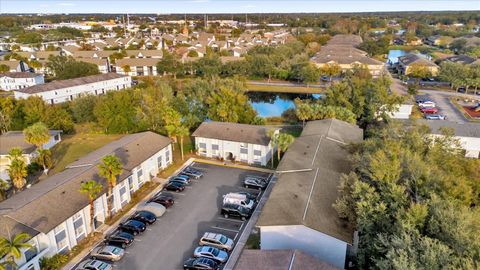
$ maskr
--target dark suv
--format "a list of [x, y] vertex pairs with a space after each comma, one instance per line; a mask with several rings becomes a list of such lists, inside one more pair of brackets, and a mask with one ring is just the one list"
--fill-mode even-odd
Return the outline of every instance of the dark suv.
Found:
[[145, 231], [146, 227], [145, 223], [135, 220], [126, 220], [128, 221], [119, 224], [119, 229], [123, 231], [127, 232], [131, 234], [136, 235], [140, 233]]
[[105, 238], [104, 242], [108, 245], [113, 245], [118, 247], [125, 248], [133, 243], [134, 239], [134, 237], [131, 233], [123, 232], [118, 230], [113, 233], [105, 237]]
[[225, 218], [234, 217], [244, 220], [248, 219], [251, 215], [251, 210], [247, 208], [240, 205], [234, 204], [224, 204], [221, 210], [221, 213]]

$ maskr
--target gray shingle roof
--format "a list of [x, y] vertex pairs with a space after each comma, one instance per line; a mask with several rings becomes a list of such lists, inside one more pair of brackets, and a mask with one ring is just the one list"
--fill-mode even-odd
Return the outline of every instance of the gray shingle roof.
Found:
[[11, 78], [34, 78], [38, 76], [42, 76], [43, 78], [43, 74], [36, 73], [30, 72], [9, 72], [1, 74], [0, 73], [0, 77], [3, 76]]
[[[35, 145], [27, 143], [25, 139], [24, 135], [22, 131], [10, 131], [1, 135], [0, 136], [0, 155], [7, 155], [10, 150], [15, 147], [22, 149], [23, 153], [28, 154], [32, 152], [36, 149]], [[50, 130], [50, 135], [54, 136], [62, 132], [61, 130]]]
[[39, 93], [49, 91], [70, 87], [76, 86], [93, 83], [108, 80], [124, 77], [128, 76], [115, 73], [107, 73], [105, 74], [101, 74], [71, 79], [65, 80], [59, 80], [44, 84], [36, 85], [29, 87], [21, 89], [15, 91], [21, 92], [29, 94]]
[[268, 131], [271, 129], [264, 126], [253, 125], [233, 123], [227, 122], [203, 122], [192, 134], [193, 137], [200, 137], [217, 139], [238, 142], [243, 142], [252, 144], [263, 145], [267, 146], [271, 140], [268, 136]]
[[362, 142], [363, 138], [363, 131], [356, 126], [345, 122], [333, 119], [308, 122], [300, 137], [291, 145], [282, 159], [277, 169], [279, 177], [257, 223], [258, 226], [297, 225], [303, 225], [348, 243], [352, 243], [353, 235], [353, 228], [345, 221], [340, 219], [336, 211], [332, 206], [338, 196], [338, 187], [340, 183], [340, 178], [343, 173], [350, 173], [351, 165], [348, 158], [349, 154], [346, 148], [346, 144]]
[[426, 66], [434, 66], [436, 67], [437, 65], [429, 60], [423, 57], [419, 56], [415, 54], [407, 54], [409, 55], [402, 56], [398, 58], [399, 62], [401, 62], [403, 65], [408, 66], [414, 64], [418, 64]]
[[431, 130], [432, 134], [442, 134], [441, 129], [442, 127], [449, 128], [453, 129], [455, 135], [463, 137], [473, 137], [480, 138], [480, 123], [459, 123], [451, 121], [434, 121], [418, 120], [423, 124], [427, 125]]
[[124, 169], [118, 180], [122, 180], [131, 174], [130, 170], [153, 155], [155, 153], [166, 147], [171, 141], [170, 139], [152, 132], [144, 132], [135, 134], [128, 135], [118, 140], [106, 145], [87, 155], [75, 162], [68, 165], [64, 171], [53, 175], [28, 189], [0, 203], [0, 213], [13, 218], [17, 221], [35, 230], [45, 233], [47, 233], [54, 228], [80, 210], [88, 205], [88, 197], [78, 191], [82, 182], [93, 179], [100, 183], [104, 184], [104, 193], [106, 189], [105, 180], [98, 175], [97, 165], [103, 156], [114, 153], [118, 155], [124, 165]]

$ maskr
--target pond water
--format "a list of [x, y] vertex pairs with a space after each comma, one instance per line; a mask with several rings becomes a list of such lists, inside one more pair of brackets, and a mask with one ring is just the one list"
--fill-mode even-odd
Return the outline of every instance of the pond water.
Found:
[[405, 55], [409, 53], [408, 51], [402, 50], [389, 50], [388, 56], [388, 60], [387, 63], [392, 64], [394, 64], [398, 62], [398, 58]]
[[251, 92], [248, 92], [247, 95], [249, 99], [250, 103], [257, 112], [260, 117], [268, 117], [281, 116], [284, 111], [290, 108], [294, 108], [294, 101], [296, 98], [305, 99], [310, 99], [315, 100], [320, 98], [322, 94], [304, 94], [282, 93]]

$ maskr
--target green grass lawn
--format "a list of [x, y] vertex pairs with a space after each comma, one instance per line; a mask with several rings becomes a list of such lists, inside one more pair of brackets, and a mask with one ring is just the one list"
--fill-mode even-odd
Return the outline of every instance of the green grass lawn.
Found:
[[68, 164], [73, 162], [85, 155], [109, 143], [122, 137], [124, 135], [117, 135], [119, 134], [112, 135], [89, 133], [84, 132], [80, 132], [72, 135], [63, 135], [61, 142], [52, 148], [52, 154], [54, 161], [54, 166], [49, 174], [57, 173], [63, 170]]

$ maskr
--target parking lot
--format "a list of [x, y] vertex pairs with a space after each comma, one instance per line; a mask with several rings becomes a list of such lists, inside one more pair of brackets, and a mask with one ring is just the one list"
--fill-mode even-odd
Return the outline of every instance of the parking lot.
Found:
[[452, 121], [460, 123], [465, 123], [466, 121], [465, 117], [462, 114], [451, 102], [448, 97], [451, 97], [440, 92], [438, 93], [431, 93], [419, 95], [418, 94], [417, 99], [420, 98], [428, 99], [436, 103], [436, 107], [439, 111], [438, 112], [439, 114], [446, 115], [448, 121]]
[[238, 219], [227, 219], [220, 215], [220, 211], [222, 204], [222, 195], [232, 192], [245, 191], [256, 194], [260, 192], [256, 190], [242, 188], [242, 182], [245, 175], [260, 175], [268, 178], [269, 174], [200, 163], [194, 163], [192, 167], [203, 171], [204, 176], [197, 180], [192, 179], [191, 185], [187, 187], [185, 191], [180, 193], [170, 192], [162, 192], [172, 194], [175, 199], [175, 204], [171, 207], [167, 211], [156, 223], [148, 227], [144, 233], [136, 237], [133, 245], [126, 249], [126, 254], [121, 261], [114, 263], [114, 267], [118, 269], [166, 269], [170, 270], [183, 269], [183, 262], [191, 257], [200, 237], [206, 232], [222, 233], [236, 242], [248, 221], [242, 221]]

